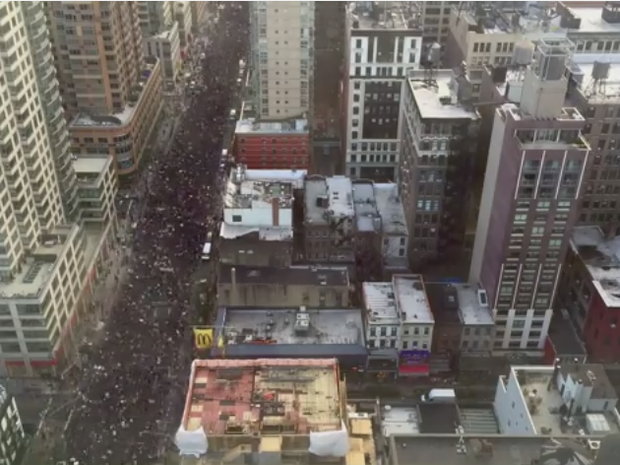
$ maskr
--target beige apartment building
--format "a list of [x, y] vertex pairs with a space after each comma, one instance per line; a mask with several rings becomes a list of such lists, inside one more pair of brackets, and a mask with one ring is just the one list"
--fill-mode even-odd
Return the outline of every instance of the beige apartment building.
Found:
[[173, 1], [137, 1], [138, 13], [140, 25], [143, 37], [159, 34], [161, 32], [167, 29], [172, 25], [173, 17]]
[[257, 101], [258, 115], [261, 119], [280, 119], [300, 117], [309, 110], [309, 92], [313, 76], [313, 56], [311, 52], [311, 45], [314, 35], [314, 2], [291, 1], [277, 2], [256, 1], [250, 3], [251, 55], [255, 93]]
[[208, 18], [208, 1], [191, 1], [190, 4], [192, 19], [192, 33], [195, 35], [200, 33]]
[[147, 140], [159, 116], [162, 104], [161, 93], [162, 67], [157, 59], [143, 60], [142, 37], [137, 2], [47, 2], [46, 6], [50, 35], [56, 68], [67, 116], [74, 154], [99, 154], [106, 153], [112, 157], [117, 172], [122, 175], [131, 173], [137, 168]]

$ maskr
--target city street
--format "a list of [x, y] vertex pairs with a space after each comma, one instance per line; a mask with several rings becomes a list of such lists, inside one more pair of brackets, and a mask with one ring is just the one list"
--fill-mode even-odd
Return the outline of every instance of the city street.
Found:
[[217, 188], [222, 139], [222, 133], [235, 84], [238, 62], [245, 54], [247, 35], [247, 11], [234, 3], [226, 3], [220, 14], [220, 19], [211, 32], [203, 65], [202, 85], [195, 89], [168, 154], [157, 158], [145, 185], [140, 188], [137, 225], [134, 231], [131, 257], [126, 280], [112, 309], [102, 342], [84, 368], [82, 381], [72, 415], [65, 434], [65, 456], [57, 460], [77, 459], [83, 465], [151, 464], [159, 454], [163, 438], [171, 438], [180, 420], [186, 386], [189, 366], [179, 365], [180, 348], [191, 343], [187, 326], [197, 320], [190, 307], [193, 280], [207, 232], [215, 226], [221, 194]]

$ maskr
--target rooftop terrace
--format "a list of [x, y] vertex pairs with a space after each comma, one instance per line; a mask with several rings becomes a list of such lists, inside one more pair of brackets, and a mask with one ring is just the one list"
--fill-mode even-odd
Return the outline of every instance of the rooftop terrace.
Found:
[[402, 313], [404, 322], [410, 324], [434, 324], [434, 318], [428, 301], [422, 276], [418, 275], [395, 275], [393, 278], [394, 293], [396, 297], [396, 301]]
[[620, 236], [610, 239], [606, 239], [600, 228], [593, 226], [574, 227], [571, 243], [572, 249], [579, 255], [589, 272], [594, 286], [605, 303], [609, 307], [620, 307]]
[[339, 377], [336, 359], [308, 359], [304, 360], [290, 359], [260, 359], [256, 360], [194, 360], [182, 423], [185, 430], [194, 431], [203, 426], [206, 436], [280, 434], [306, 435], [311, 432], [340, 430], [342, 426]]
[[[497, 389], [508, 394], [496, 395], [495, 401], [500, 425], [504, 424], [504, 433], [509, 434], [516, 431], [522, 431], [528, 425], [528, 433], [521, 434], [555, 435], [570, 434], [601, 437], [611, 432], [618, 433], [618, 425], [613, 412], [617, 399], [617, 395], [602, 366], [593, 364], [563, 364], [556, 374], [553, 366], [512, 366], [508, 379], [502, 379], [502, 385]], [[583, 388], [590, 391], [577, 392], [577, 380], [582, 380]], [[514, 408], [510, 408], [507, 403], [513, 402]], [[571, 406], [570, 422], [567, 415]], [[591, 425], [596, 425], [597, 430], [592, 430]], [[608, 400], [604, 406], [602, 400]], [[500, 402], [502, 407], [496, 405]]]
[[52, 279], [55, 268], [60, 264], [59, 259], [63, 257], [69, 244], [79, 229], [79, 225], [69, 225], [65, 226], [58, 226], [48, 234], [43, 236], [40, 244], [25, 261], [20, 270], [10, 282], [0, 281], [0, 300], [8, 298], [13, 299], [17, 298], [30, 299], [38, 298]]

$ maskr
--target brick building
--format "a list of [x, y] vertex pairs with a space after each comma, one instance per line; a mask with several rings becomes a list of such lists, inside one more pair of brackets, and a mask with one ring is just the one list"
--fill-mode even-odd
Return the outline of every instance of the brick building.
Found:
[[307, 169], [309, 165], [309, 153], [310, 147], [308, 126], [306, 120], [295, 120], [276, 122], [258, 122], [251, 118], [238, 121], [235, 132], [234, 153], [237, 162], [246, 165], [248, 169]]

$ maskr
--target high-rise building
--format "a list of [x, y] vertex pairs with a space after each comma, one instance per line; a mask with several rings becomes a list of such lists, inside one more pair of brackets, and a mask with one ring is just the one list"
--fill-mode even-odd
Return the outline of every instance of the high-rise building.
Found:
[[0, 431], [0, 462], [6, 465], [17, 465], [23, 457], [22, 452], [26, 442], [26, 438], [22, 423], [16, 402], [14, 397], [8, 394], [5, 388], [0, 385], [0, 423], [2, 427]]
[[0, 115], [0, 154], [2, 165], [0, 176], [0, 324], [2, 328], [2, 341], [0, 345], [0, 376], [32, 376], [46, 372], [59, 363], [60, 353], [67, 350], [65, 344], [78, 307], [87, 305], [89, 293], [83, 291], [95, 274], [100, 251], [107, 248], [114, 209], [112, 205], [89, 204], [90, 211], [101, 208], [109, 212], [97, 223], [97, 233], [91, 236], [80, 222], [69, 222], [82, 213], [74, 202], [80, 189], [70, 154], [47, 32], [42, 2], [0, 1]]
[[344, 173], [345, 165], [342, 149], [343, 144], [342, 135], [343, 86], [345, 81], [346, 25], [347, 2], [316, 2], [314, 24], [321, 24], [321, 32], [314, 35], [314, 76], [310, 88], [310, 135], [312, 147], [311, 168], [312, 173], [327, 175]]
[[[495, 350], [520, 350], [540, 351], [544, 345], [550, 323], [560, 275], [573, 228], [577, 220], [583, 182], [591, 150], [582, 133], [586, 123], [585, 118], [576, 108], [565, 106], [567, 83], [565, 68], [573, 49], [572, 43], [566, 39], [549, 41], [540, 40], [533, 64], [518, 70], [491, 72], [482, 90], [487, 101], [487, 84], [490, 100], [515, 102], [501, 105], [492, 112], [493, 124], [470, 273], [470, 282], [480, 282], [487, 291], [497, 325]], [[516, 50], [516, 55], [529, 56], [526, 48]]]
[[75, 155], [108, 153], [112, 157], [119, 174], [127, 174], [135, 170], [161, 109], [161, 65], [155, 57], [151, 61], [143, 59], [142, 38], [137, 2], [47, 2], [46, 8], [56, 68], [73, 144], [72, 149]]
[[359, 5], [348, 16], [348, 36], [347, 77], [344, 89], [346, 119], [346, 174], [352, 177], [371, 179], [377, 182], [393, 181], [397, 179], [397, 168], [400, 148], [399, 129], [399, 116], [402, 86], [407, 69], [417, 69], [422, 55], [422, 43], [421, 30], [415, 26], [415, 22], [404, 2], [374, 2], [369, 6]]
[[167, 29], [171, 26], [173, 18], [173, 1], [137, 1], [139, 19], [143, 37], [146, 37], [157, 34]]
[[251, 57], [257, 112], [259, 119], [277, 120], [298, 117], [306, 117], [310, 107], [310, 89], [312, 85], [314, 61], [312, 53], [315, 13], [315, 2], [294, 1], [284, 2], [255, 1], [250, 3]]
[[173, 19], [178, 23], [179, 31], [179, 38], [182, 56], [184, 57], [189, 56], [192, 52], [193, 38], [192, 34], [193, 28], [193, 20], [191, 4], [194, 2], [184, 1], [173, 1]]
[[190, 5], [192, 18], [192, 33], [196, 35], [200, 34], [205, 26], [208, 18], [208, 1], [189, 1]]
[[403, 93], [401, 111], [399, 185], [405, 208], [410, 236], [409, 242], [411, 263], [416, 271], [424, 270], [424, 266], [439, 259], [454, 261], [463, 257], [466, 250], [465, 237], [467, 222], [470, 216], [467, 207], [470, 196], [480, 119], [477, 109], [471, 103], [471, 84], [465, 76], [455, 74], [452, 70], [429, 70], [409, 70]]
[[449, 22], [451, 7], [460, 3], [459, 1], [417, 1], [415, 7], [417, 10], [419, 25], [423, 32], [423, 43], [426, 48], [434, 43], [438, 43], [442, 46], [446, 45], [449, 29]]

